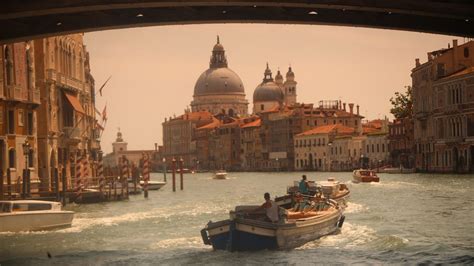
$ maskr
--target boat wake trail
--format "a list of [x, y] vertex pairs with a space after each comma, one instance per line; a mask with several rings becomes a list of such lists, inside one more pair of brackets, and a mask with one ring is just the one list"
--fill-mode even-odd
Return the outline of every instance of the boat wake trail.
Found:
[[199, 237], [182, 237], [184, 238], [165, 239], [152, 244], [150, 246], [151, 249], [174, 249], [178, 248], [181, 249], [196, 248], [201, 249], [204, 247], [209, 248], [208, 246], [204, 246], [202, 243], [202, 239]]
[[345, 213], [358, 213], [363, 212], [369, 210], [369, 207], [368, 207], [364, 205], [352, 202], [348, 202], [347, 205], [346, 210], [345, 208]]

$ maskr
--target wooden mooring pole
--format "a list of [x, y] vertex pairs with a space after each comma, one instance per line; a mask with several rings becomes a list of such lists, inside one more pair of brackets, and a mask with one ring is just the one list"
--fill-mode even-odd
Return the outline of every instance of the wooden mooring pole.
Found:
[[181, 157], [179, 162], [180, 172], [180, 190], [183, 190], [184, 186], [183, 181], [183, 158]]
[[172, 187], [174, 193], [176, 190], [176, 160], [174, 157], [172, 160]]
[[2, 169], [0, 169], [0, 200], [3, 200], [4, 198], [4, 174]]
[[55, 185], [54, 190], [55, 188], [56, 201], [60, 201], [59, 178], [59, 173], [58, 168], [55, 168], [54, 171], [54, 181]]
[[9, 168], [7, 168], [7, 189], [8, 199], [11, 200], [12, 196], [12, 191], [11, 174], [11, 169]]
[[22, 199], [26, 199], [27, 191], [26, 193], [27, 187], [27, 169], [23, 169], [22, 176], [22, 196], [21, 194]]
[[67, 199], [66, 201], [67, 193], [67, 180], [66, 169], [64, 166], [62, 169], [62, 202], [63, 206], [66, 206]]

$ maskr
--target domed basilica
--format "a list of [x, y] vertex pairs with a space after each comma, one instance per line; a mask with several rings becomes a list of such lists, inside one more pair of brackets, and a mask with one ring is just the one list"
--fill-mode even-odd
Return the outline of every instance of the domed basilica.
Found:
[[233, 116], [242, 116], [248, 114], [248, 102], [245, 97], [244, 87], [242, 81], [238, 75], [228, 67], [227, 59], [225, 53], [224, 47], [220, 44], [219, 37], [217, 37], [217, 42], [214, 46], [208, 69], [201, 74], [196, 83], [194, 89], [193, 101], [191, 103], [191, 108], [193, 112], [202, 111], [208, 111], [214, 114], [224, 113]]
[[[191, 103], [192, 112], [207, 111], [214, 115], [219, 114], [226, 114], [230, 116], [243, 116], [247, 115], [248, 109], [248, 102], [245, 97], [244, 87], [242, 81], [238, 75], [229, 68], [224, 48], [217, 36], [217, 43], [214, 45], [208, 69], [201, 74], [196, 83], [194, 89], [193, 101]], [[262, 83], [257, 86], [253, 95], [253, 114], [275, 109], [277, 107], [285, 105], [292, 105], [296, 103], [296, 85], [295, 76], [290, 66], [286, 76], [285, 82], [279, 70], [274, 80], [270, 69], [267, 62], [267, 65]]]

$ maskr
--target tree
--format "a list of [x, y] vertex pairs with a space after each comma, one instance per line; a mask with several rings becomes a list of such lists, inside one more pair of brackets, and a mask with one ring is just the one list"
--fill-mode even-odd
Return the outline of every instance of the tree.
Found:
[[390, 111], [397, 119], [410, 118], [412, 117], [413, 112], [413, 108], [412, 87], [410, 86], [406, 86], [404, 87], [408, 90], [404, 93], [399, 92], [395, 92], [395, 97], [390, 98], [390, 101], [393, 107], [392, 107]]

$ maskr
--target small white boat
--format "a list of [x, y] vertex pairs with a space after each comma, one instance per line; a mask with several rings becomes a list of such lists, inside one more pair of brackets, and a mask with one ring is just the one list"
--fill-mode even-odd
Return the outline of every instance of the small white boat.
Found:
[[213, 178], [216, 179], [226, 179], [227, 175], [227, 172], [224, 170], [220, 170], [215, 173]]
[[61, 203], [57, 202], [34, 200], [18, 200], [16, 201], [0, 201], [0, 232], [38, 231], [71, 226], [74, 214], [74, 212], [61, 210]]
[[[158, 181], [148, 181], [148, 190], [158, 190], [165, 185], [166, 185], [166, 182]], [[144, 186], [144, 180], [140, 181], [140, 185], [143, 189]]]

